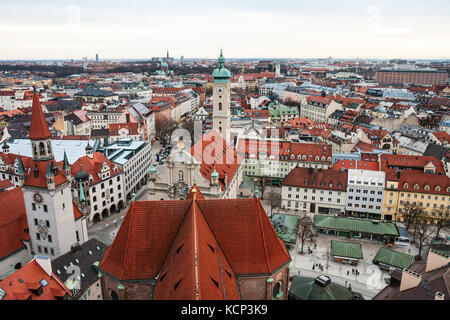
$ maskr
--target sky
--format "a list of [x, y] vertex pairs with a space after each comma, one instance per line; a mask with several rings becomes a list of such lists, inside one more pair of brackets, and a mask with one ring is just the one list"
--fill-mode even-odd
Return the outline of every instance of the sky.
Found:
[[226, 58], [356, 58], [450, 59], [450, 1], [446, 0], [317, 0], [313, 1], [299, 0], [168, 0], [164, 1], [146, 0], [68, 0], [36, 0], [0, 1], [0, 60], [15, 59], [80, 59], [84, 57], [93, 58], [97, 52], [101, 59], [141, 59], [165, 56], [167, 49], [174, 58], [217, 58], [221, 47]]

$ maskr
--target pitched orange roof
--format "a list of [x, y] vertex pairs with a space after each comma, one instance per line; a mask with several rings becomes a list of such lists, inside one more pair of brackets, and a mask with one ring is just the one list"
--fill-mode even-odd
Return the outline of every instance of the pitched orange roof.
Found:
[[22, 189], [20, 188], [16, 188], [11, 190], [0, 193], [0, 213], [0, 259], [9, 255], [21, 249], [25, 248], [24, 240], [29, 241], [29, 234], [24, 231], [28, 226], [25, 206]]
[[332, 165], [331, 169], [335, 170], [350, 169], [358, 169], [369, 170], [378, 171], [379, 169], [379, 163], [376, 161], [365, 161], [343, 160], [339, 160], [333, 165]]
[[[27, 174], [24, 186], [31, 186], [41, 188], [48, 188], [47, 180], [46, 176], [47, 168], [47, 161], [33, 161], [30, 166], [28, 170], [31, 171]], [[52, 160], [50, 163], [51, 168], [56, 164], [56, 174], [54, 180], [55, 186], [58, 186], [68, 181], [67, 180], [63, 173], [59, 165]], [[35, 166], [38, 170], [38, 174], [35, 177], [34, 170]]]
[[[398, 188], [400, 191], [411, 192], [425, 193], [445, 195], [450, 197], [450, 191], [447, 189], [450, 188], [450, 178], [445, 175], [428, 174], [420, 172], [407, 170], [400, 172], [400, 173]], [[426, 188], [427, 185], [430, 188]]]
[[[154, 298], [191, 299], [196, 296], [195, 290], [198, 289], [199, 299], [222, 299], [226, 295], [228, 299], [237, 299], [234, 275], [253, 275], [272, 274], [280, 268], [287, 265], [291, 259], [283, 243], [276, 234], [261, 204], [259, 199], [189, 200], [167, 201], [135, 201], [130, 208], [113, 244], [107, 249], [100, 265], [102, 271], [120, 280], [158, 280]], [[219, 277], [220, 272], [225, 279]], [[197, 266], [194, 265], [197, 257]], [[182, 291], [176, 292], [179, 287]]]
[[110, 176], [118, 174], [123, 170], [117, 167], [117, 171], [115, 173], [113, 168], [117, 166], [112, 161], [107, 159], [103, 153], [99, 152], [95, 152], [92, 159], [88, 156], [84, 156], [80, 158], [74, 163], [71, 166], [71, 174], [74, 179], [79, 171], [82, 170], [91, 175], [93, 179], [89, 184], [94, 184], [102, 180], [99, 174], [100, 174], [103, 163], [106, 163], [109, 168], [110, 172]]
[[33, 96], [32, 111], [32, 115], [30, 127], [29, 139], [34, 140], [44, 139], [48, 139], [52, 137], [43, 113], [39, 99], [39, 94], [35, 92]]
[[205, 199], [205, 198], [196, 184], [194, 184], [191, 189], [186, 199], [194, 199], [194, 194], [193, 190], [195, 190], [196, 194], [196, 198], [197, 200], [201, 200]]
[[[156, 285], [154, 298], [166, 300], [171, 299], [177, 300], [232, 299], [238, 299], [239, 295], [235, 276], [219, 245], [199, 208], [197, 201], [192, 201], [187, 213], [180, 227], [162, 268]], [[224, 279], [228, 279], [224, 272], [230, 273], [233, 280], [224, 285]]]
[[211, 175], [215, 169], [219, 176], [219, 183], [223, 192], [226, 188], [225, 183], [225, 174], [227, 179], [226, 183], [230, 182], [240, 165], [242, 160], [241, 158], [217, 131], [213, 130], [202, 136], [202, 140], [198, 141], [191, 149], [190, 152], [197, 161], [201, 162], [200, 168], [200, 172], [205, 179], [211, 180]]
[[[0, 288], [7, 293], [2, 300], [25, 300], [29, 299], [34, 300], [55, 300], [62, 299], [65, 295], [66, 299], [72, 295], [70, 291], [54, 273], [51, 273], [51, 277], [35, 259], [33, 260], [11, 275], [0, 281]], [[41, 288], [42, 292], [39, 296], [36, 291]], [[41, 283], [44, 279], [45, 283]]]

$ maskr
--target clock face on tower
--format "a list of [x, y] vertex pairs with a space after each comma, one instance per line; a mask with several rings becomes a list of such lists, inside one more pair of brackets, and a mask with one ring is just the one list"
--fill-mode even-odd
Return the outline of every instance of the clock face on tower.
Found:
[[42, 197], [37, 191], [35, 194], [34, 192], [33, 198], [36, 203], [41, 203], [42, 201]]
[[222, 94], [223, 94], [224, 90], [222, 87], [218, 87], [220, 88], [216, 88], [218, 89], [216, 90], [219, 95]]

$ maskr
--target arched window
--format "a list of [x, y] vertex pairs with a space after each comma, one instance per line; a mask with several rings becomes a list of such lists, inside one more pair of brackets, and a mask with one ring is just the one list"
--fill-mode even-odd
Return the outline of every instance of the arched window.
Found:
[[299, 160], [301, 160], [301, 155], [298, 155], [297, 158]]
[[47, 149], [50, 154], [51, 152], [51, 143], [49, 140], [47, 143]]
[[273, 290], [273, 298], [279, 298], [282, 293], [281, 290], [281, 282], [277, 282], [274, 287]]
[[318, 161], [319, 160], [319, 156], [316, 156], [315, 159], [315, 161]]
[[306, 155], [303, 155], [302, 158], [302, 160], [306, 160]]
[[110, 295], [111, 299], [114, 300], [119, 300], [119, 299], [118, 295], [115, 291], [111, 290]]
[[219, 102], [218, 107], [219, 110], [222, 110], [222, 102]]
[[325, 159], [325, 158], [324, 155], [321, 159], [321, 161], [323, 161], [324, 163]]

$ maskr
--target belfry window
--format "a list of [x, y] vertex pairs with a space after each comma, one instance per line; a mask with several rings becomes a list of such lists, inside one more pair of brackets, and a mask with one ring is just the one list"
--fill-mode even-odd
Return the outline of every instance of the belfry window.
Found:
[[40, 142], [39, 145], [39, 151], [41, 155], [45, 155], [45, 147], [43, 142]]
[[222, 102], [219, 102], [218, 106], [219, 110], [222, 110]]

